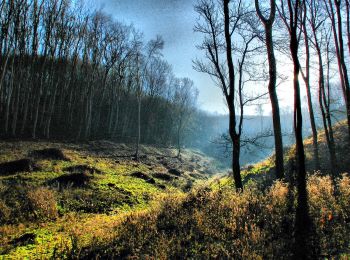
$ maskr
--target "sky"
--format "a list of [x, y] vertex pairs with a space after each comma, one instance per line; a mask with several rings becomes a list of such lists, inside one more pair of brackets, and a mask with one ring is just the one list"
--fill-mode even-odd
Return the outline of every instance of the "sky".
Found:
[[[207, 75], [197, 72], [193, 69], [193, 60], [203, 56], [202, 52], [196, 49], [196, 45], [200, 44], [202, 39], [200, 34], [194, 32], [193, 28], [199, 15], [195, 12], [194, 7], [196, 0], [94, 0], [93, 3], [96, 9], [101, 9], [119, 21], [128, 24], [133, 24], [135, 28], [143, 32], [146, 41], [161, 35], [164, 40], [165, 44], [163, 52], [165, 59], [172, 65], [174, 73], [177, 77], [187, 77], [193, 80], [199, 91], [198, 105], [202, 109], [212, 113], [227, 114], [227, 109], [221, 91], [212, 81]], [[287, 86], [279, 87], [281, 106], [288, 106], [291, 100], [291, 89]], [[254, 109], [251, 107], [247, 114], [254, 114]], [[267, 104], [264, 110], [268, 112], [269, 108]]]
[[161, 35], [165, 43], [163, 52], [164, 58], [168, 63], [172, 65], [174, 73], [177, 77], [187, 77], [193, 80], [195, 85], [199, 91], [198, 103], [200, 108], [207, 111], [215, 113], [223, 114], [227, 112], [222, 95], [219, 88], [213, 83], [209, 77], [202, 73], [196, 72], [192, 67], [192, 61], [197, 57], [201, 57], [202, 53], [195, 47], [201, 42], [201, 35], [193, 30], [198, 15], [194, 12], [194, 5], [197, 0], [94, 0], [94, 4], [97, 9], [101, 9], [112, 16], [117, 20], [129, 24], [133, 24], [135, 28], [143, 33], [146, 41], [154, 38], [158, 35]]

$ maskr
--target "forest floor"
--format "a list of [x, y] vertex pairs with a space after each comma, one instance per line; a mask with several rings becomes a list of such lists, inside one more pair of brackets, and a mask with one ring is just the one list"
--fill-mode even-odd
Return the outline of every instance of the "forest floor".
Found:
[[[72, 259], [81, 258], [90, 259], [98, 257], [102, 259], [123, 258], [179, 258], [290, 259], [292, 255], [296, 191], [287, 183], [274, 180], [273, 157], [255, 165], [247, 166], [243, 171], [245, 191], [239, 194], [234, 190], [232, 180], [218, 169], [214, 160], [197, 151], [184, 150], [181, 159], [176, 158], [176, 150], [142, 146], [140, 160], [136, 161], [133, 157], [134, 149], [126, 145], [103, 141], [97, 141], [80, 144], [45, 142], [0, 142], [0, 259]], [[322, 171], [313, 172], [311, 139], [305, 140], [309, 174], [308, 181], [310, 215], [313, 221], [310, 243], [311, 255], [316, 258], [338, 258], [347, 259], [350, 255], [350, 176], [344, 172], [350, 172], [350, 156], [345, 124], [341, 123], [335, 128], [339, 169], [335, 194], [333, 182], [329, 175], [328, 157], [323, 133], [319, 134]], [[286, 169], [288, 173], [293, 160], [293, 147], [286, 150]]]

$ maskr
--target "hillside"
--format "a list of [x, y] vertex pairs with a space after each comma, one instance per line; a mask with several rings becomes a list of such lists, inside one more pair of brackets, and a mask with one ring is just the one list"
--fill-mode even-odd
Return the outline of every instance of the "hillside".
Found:
[[42, 142], [0, 142], [0, 256], [5, 258], [18, 259], [25, 257], [36, 259], [48, 258], [61, 253], [74, 246], [74, 235], [79, 234], [79, 246], [86, 246], [95, 242], [96, 236], [104, 240], [110, 235], [110, 228], [118, 223], [123, 215], [131, 211], [135, 212], [148, 208], [157, 201], [170, 194], [176, 194], [181, 195], [190, 190], [195, 183], [203, 182], [212, 174], [216, 172], [215, 163], [211, 159], [196, 151], [185, 150], [182, 154], [181, 160], [175, 158], [176, 151], [171, 149], [157, 148], [142, 146], [140, 162], [133, 159], [134, 148], [102, 140], [83, 144], [54, 143]]
[[[288, 259], [292, 258], [296, 191], [287, 183], [274, 180], [272, 158], [246, 168], [243, 172], [246, 189], [244, 193], [235, 193], [231, 179], [217, 174], [219, 170], [215, 168], [215, 161], [197, 151], [185, 150], [180, 160], [175, 157], [176, 150], [142, 146], [140, 162], [133, 159], [134, 149], [124, 144], [117, 144], [106, 141], [95, 141], [81, 144], [36, 142], [1, 142], [0, 171], [1, 257], [5, 259], [20, 259], [27, 257], [34, 259], [58, 258], [63, 259], [93, 259], [97, 257], [103, 259], [124, 258], [187, 258]], [[313, 175], [310, 138], [305, 140], [309, 171], [308, 182], [310, 214], [313, 221], [312, 236], [310, 240], [311, 255], [315, 258], [347, 258], [350, 253], [350, 178], [348, 174], [338, 174], [336, 194], [332, 180], [328, 174], [327, 152], [322, 132], [319, 134], [320, 151], [323, 170]], [[346, 129], [344, 122], [335, 126], [341, 172], [349, 172], [349, 159], [345, 137]], [[293, 147], [286, 151], [286, 169], [293, 160]], [[16, 162], [9, 165], [4, 162]]]
[[[313, 155], [312, 137], [308, 137], [304, 140], [304, 144], [306, 160], [306, 167], [309, 174], [310, 175], [315, 173], [323, 175], [328, 175], [331, 171], [330, 167], [329, 154], [325, 137], [324, 131], [318, 131], [319, 155], [319, 160], [321, 169], [317, 171], [315, 167]], [[334, 126], [334, 133], [337, 162], [337, 175], [341, 174], [345, 172], [350, 172], [350, 153], [349, 140], [347, 136], [347, 126], [345, 121], [341, 121]], [[271, 185], [275, 178], [274, 169], [274, 156], [273, 156], [253, 165], [249, 165], [244, 168], [242, 174], [245, 178], [245, 182], [252, 180], [258, 181], [260, 183], [266, 185]], [[290, 147], [285, 149], [285, 169], [289, 177], [291, 177], [291, 173], [295, 164], [295, 146], [293, 145]]]

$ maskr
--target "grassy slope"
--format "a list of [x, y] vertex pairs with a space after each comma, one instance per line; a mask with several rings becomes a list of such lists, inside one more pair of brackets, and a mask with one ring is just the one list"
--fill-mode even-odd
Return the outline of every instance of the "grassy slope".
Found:
[[[72, 144], [37, 142], [0, 142], [0, 163], [31, 157], [35, 162], [37, 169], [30, 172], [21, 172], [0, 177], [0, 246], [0, 258], [47, 258], [55, 254], [68, 250], [74, 246], [75, 238], [79, 237], [79, 246], [84, 247], [96, 242], [100, 239], [108, 239], [111, 229], [115, 226], [131, 211], [136, 212], [145, 210], [153, 204], [169, 194], [177, 194], [181, 196], [197, 182], [201, 182], [209, 176], [203, 173], [215, 171], [214, 162], [199, 152], [186, 150], [183, 154], [181, 161], [175, 158], [176, 150], [156, 148], [143, 146], [141, 151], [142, 157], [139, 162], [132, 160], [133, 149], [125, 145], [102, 141], [76, 145]], [[73, 170], [88, 178], [86, 182], [75, 187], [70, 184], [59, 183], [51, 181], [71, 173], [72, 166], [78, 165], [88, 166], [85, 170]], [[70, 161], [34, 157], [30, 155], [33, 150], [39, 150], [52, 147], [60, 149]], [[153, 181], [131, 176], [136, 172], [141, 172]], [[24, 233], [36, 236], [31, 240], [19, 241]], [[181, 171], [181, 176], [169, 174], [168, 170], [173, 168]]]
[[[263, 192], [253, 183], [249, 185], [250, 180], [257, 180], [271, 184], [273, 179], [273, 157], [247, 168], [243, 173], [248, 188], [244, 194], [238, 194], [233, 191], [231, 179], [223, 178], [214, 178], [207, 182], [202, 178], [203, 173], [216, 171], [210, 166], [214, 163], [196, 152], [186, 152], [181, 163], [173, 157], [175, 151], [145, 147], [142, 152], [148, 155], [139, 163], [131, 160], [132, 148], [107, 142], [93, 142], [83, 145], [20, 142], [20, 143], [1, 143], [0, 162], [26, 157], [29, 151], [46, 147], [60, 147], [72, 161], [38, 160], [37, 162], [45, 171], [18, 174], [12, 176], [0, 177], [2, 187], [24, 186], [30, 190], [36, 187], [48, 187], [58, 202], [58, 217], [47, 219], [43, 215], [26, 216], [27, 220], [18, 220], [17, 223], [0, 226], [2, 251], [7, 257], [20, 258], [27, 256], [34, 258], [46, 258], [53, 255], [63, 257], [92, 257], [98, 255], [105, 257], [112, 255], [118, 257], [151, 255], [158, 258], [201, 257], [220, 257], [253, 258], [268, 257], [286, 258], [290, 257], [294, 218], [293, 203], [293, 192], [285, 184], [277, 182]], [[310, 193], [310, 211], [315, 225], [314, 238], [319, 247], [318, 254], [339, 256], [349, 251], [350, 214], [348, 206], [350, 202], [350, 179], [345, 174], [338, 182], [340, 189], [339, 197], [334, 198], [329, 177], [314, 176], [309, 179], [308, 186]], [[66, 167], [80, 164], [87, 165], [104, 174], [95, 174], [87, 186], [76, 188], [67, 188], [62, 191], [47, 185], [47, 180], [63, 175]], [[337, 147], [341, 170], [349, 172], [349, 161], [348, 148], [346, 144], [344, 123], [335, 126]], [[167, 172], [167, 168], [177, 168], [185, 173], [180, 178], [167, 181], [154, 178], [157, 183], [153, 184], [131, 176], [134, 171], [142, 171], [150, 176], [157, 172]], [[328, 171], [327, 152], [323, 133], [319, 134], [321, 160], [324, 174]], [[33, 242], [21, 245], [12, 241], [26, 233], [35, 233], [36, 237]], [[312, 154], [311, 139], [305, 140], [309, 171], [312, 172]], [[286, 152], [287, 168], [293, 157], [293, 147]], [[189, 194], [184, 192], [188, 190], [195, 179], [198, 183]], [[97, 203], [101, 203], [99, 212], [88, 212], [96, 210]], [[81, 204], [86, 205], [84, 212], [79, 208]], [[104, 198], [113, 196], [111, 201]], [[109, 207], [112, 202], [119, 202]]]
[[[350, 171], [350, 151], [349, 140], [347, 134], [347, 125], [345, 121], [342, 121], [334, 126], [334, 135], [336, 146], [336, 154], [338, 162], [338, 172], [341, 173]], [[274, 155], [255, 165], [251, 165], [245, 168], [242, 173], [246, 183], [252, 180], [257, 180], [269, 184], [275, 179], [274, 170]], [[330, 173], [330, 168], [329, 155], [325, 135], [323, 131], [319, 131], [318, 135], [319, 153], [319, 158], [321, 169], [319, 173], [326, 175]], [[313, 154], [312, 137], [307, 137], [304, 141], [307, 171], [312, 174], [316, 171], [313, 159]], [[295, 145], [285, 150], [285, 169], [288, 174], [291, 170], [295, 156]]]
[[[72, 255], [78, 257], [92, 258], [97, 256], [103, 259], [124, 258], [144, 258], [150, 256], [161, 259], [176, 259], [180, 258], [201, 259], [221, 258], [226, 259], [293, 259], [293, 239], [295, 218], [296, 192], [295, 188], [290, 188], [288, 184], [274, 180], [273, 167], [273, 157], [247, 168], [243, 172], [246, 188], [245, 193], [236, 193], [233, 188], [232, 179], [225, 177], [216, 177], [201, 186], [198, 186], [185, 196], [171, 196], [148, 211], [132, 213], [118, 225], [113, 228], [113, 234], [109, 240], [101, 241]], [[350, 251], [350, 179], [348, 174], [339, 175], [337, 179], [337, 192], [335, 193], [332, 179], [328, 176], [329, 168], [327, 149], [322, 131], [319, 136], [321, 161], [323, 170], [314, 174], [312, 160], [312, 139], [305, 140], [308, 169], [309, 212], [313, 223], [309, 243], [310, 254], [312, 259], [349, 259]], [[343, 122], [335, 127], [335, 133], [340, 172], [349, 172], [349, 147], [347, 146], [346, 127]], [[286, 151], [286, 168], [288, 172], [294, 156], [294, 146]]]

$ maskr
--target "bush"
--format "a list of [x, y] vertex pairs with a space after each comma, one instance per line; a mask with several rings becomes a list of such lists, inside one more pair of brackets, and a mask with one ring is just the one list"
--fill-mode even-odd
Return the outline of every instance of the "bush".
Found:
[[57, 218], [58, 214], [57, 204], [54, 192], [51, 190], [45, 187], [38, 187], [40, 188], [33, 189], [29, 191], [28, 191], [27, 195], [32, 211], [34, 214], [35, 218], [39, 219], [40, 220], [52, 220], [56, 218]]
[[0, 192], [0, 198], [2, 199], [3, 205], [2, 210], [7, 213], [3, 213], [5, 217], [0, 219], [0, 224], [12, 224], [32, 219], [31, 208], [29, 205], [27, 197], [27, 193], [25, 187], [17, 185], [13, 185], [15, 186], [9, 187], [3, 186]]

